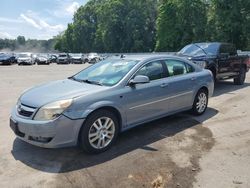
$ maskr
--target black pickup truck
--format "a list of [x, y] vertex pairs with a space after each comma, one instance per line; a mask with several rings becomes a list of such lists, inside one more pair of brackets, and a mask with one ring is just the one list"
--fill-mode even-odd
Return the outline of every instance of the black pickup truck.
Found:
[[246, 74], [249, 70], [250, 64], [249, 55], [238, 55], [235, 47], [233, 44], [227, 43], [211, 42], [213, 43], [196, 43], [190, 44], [186, 46], [178, 52], [177, 51], [177, 55], [181, 56], [185, 56], [196, 64], [203, 68], [209, 69], [213, 73], [215, 81], [220, 80], [229, 79], [233, 78], [236, 85], [240, 85], [244, 84], [245, 80]]

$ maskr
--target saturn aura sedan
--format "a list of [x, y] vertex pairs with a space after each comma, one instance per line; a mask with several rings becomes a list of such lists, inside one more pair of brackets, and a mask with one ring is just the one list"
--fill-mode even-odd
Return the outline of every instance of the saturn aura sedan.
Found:
[[54, 81], [46, 84], [40, 85], [26, 91], [21, 95], [12, 111], [10, 119], [10, 126], [17, 136], [19, 138], [31, 144], [42, 147], [51, 148], [70, 146], [79, 144], [86, 151], [92, 153], [99, 153], [109, 149], [116, 139], [119, 133], [136, 126], [162, 117], [183, 111], [190, 110], [196, 115], [200, 115], [204, 113], [207, 107], [209, 97], [213, 94], [214, 86], [212, 73], [208, 70], [202, 69], [186, 59], [174, 56], [128, 56], [128, 57], [113, 59], [108, 59], [95, 64], [64, 80]]

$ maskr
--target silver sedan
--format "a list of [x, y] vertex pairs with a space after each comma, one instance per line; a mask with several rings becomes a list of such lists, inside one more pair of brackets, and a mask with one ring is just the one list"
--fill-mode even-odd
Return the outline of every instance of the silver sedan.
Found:
[[202, 115], [207, 109], [208, 99], [213, 93], [214, 86], [213, 77], [210, 71], [202, 69], [185, 59], [174, 56], [157, 56], [131, 56], [113, 59], [107, 59], [91, 66], [64, 80], [55, 81], [42, 85], [37, 86], [23, 93], [19, 99], [11, 114], [10, 121], [10, 126], [18, 137], [26, 142], [40, 147], [53, 148], [69, 146], [75, 145], [79, 143], [85, 151], [93, 153], [98, 153], [106, 150], [111, 147], [120, 132], [152, 120], [183, 111], [190, 110], [196, 115]]

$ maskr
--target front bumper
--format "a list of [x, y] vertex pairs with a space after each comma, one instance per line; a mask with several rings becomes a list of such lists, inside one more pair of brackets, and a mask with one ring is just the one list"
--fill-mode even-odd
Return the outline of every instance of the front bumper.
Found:
[[30, 61], [18, 61], [18, 64], [27, 65], [31, 65], [34, 64]]
[[69, 61], [68, 60], [60, 59], [60, 61], [59, 59], [57, 63], [60, 64], [69, 64]]
[[0, 64], [7, 65], [11, 65], [12, 64], [11, 60], [0, 60]]
[[37, 64], [49, 64], [49, 62], [47, 61], [37, 61]]
[[16, 129], [12, 126], [17, 126], [16, 130], [14, 131], [17, 137], [26, 142], [38, 146], [48, 148], [56, 148], [76, 145], [78, 141], [78, 135], [81, 127], [85, 119], [72, 120], [63, 115], [59, 116], [57, 119], [49, 121], [37, 121], [30, 119], [26, 119], [17, 114], [15, 107], [11, 113], [10, 122], [12, 130]]
[[72, 59], [71, 62], [75, 64], [81, 64], [82, 62], [82, 60], [80, 59]]

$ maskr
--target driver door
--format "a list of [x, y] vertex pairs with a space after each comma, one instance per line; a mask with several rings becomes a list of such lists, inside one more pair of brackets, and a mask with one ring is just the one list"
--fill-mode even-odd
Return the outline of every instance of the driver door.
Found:
[[142, 84], [137, 84], [133, 86], [126, 86], [125, 90], [124, 99], [124, 103], [126, 106], [127, 125], [132, 126], [143, 122], [153, 118], [159, 116], [167, 111], [167, 107], [164, 102], [164, 100], [167, 96], [166, 95], [166, 79], [165, 81], [167, 75], [163, 63], [160, 61], [154, 61], [146, 64], [138, 70], [138, 72], [133, 76], [141, 75], [148, 76], [151, 82]]

